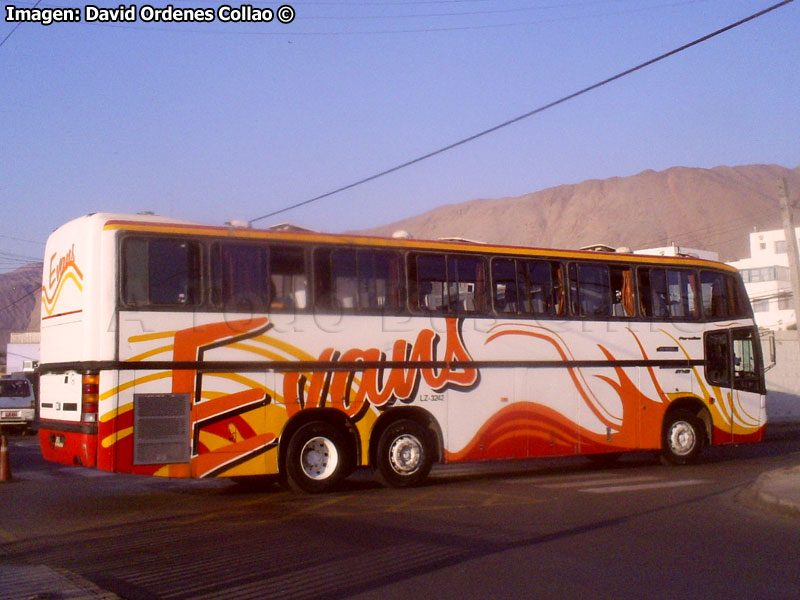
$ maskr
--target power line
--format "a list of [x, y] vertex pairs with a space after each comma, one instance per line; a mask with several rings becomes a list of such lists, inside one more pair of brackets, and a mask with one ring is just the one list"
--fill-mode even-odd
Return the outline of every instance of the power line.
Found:
[[9, 304], [0, 308], [0, 312], [5, 311], [13, 307], [22, 301], [36, 293], [41, 291], [41, 287], [33, 287], [30, 291], [26, 293]]
[[345, 191], [408, 167], [453, 149], [552, 108], [624, 77], [686, 50], [762, 16], [790, 3], [795, 0], [784, 0], [763, 10], [670, 51], [585, 88], [492, 127], [423, 155], [331, 191], [249, 220], [250, 224], [312, 203]]
[[[15, 31], [19, 28], [23, 21], [19, 21], [4, 38], [0, 42], [0, 47], [2, 47]], [[37, 7], [42, 0], [37, 0], [35, 4], [33, 5], [32, 9]]]

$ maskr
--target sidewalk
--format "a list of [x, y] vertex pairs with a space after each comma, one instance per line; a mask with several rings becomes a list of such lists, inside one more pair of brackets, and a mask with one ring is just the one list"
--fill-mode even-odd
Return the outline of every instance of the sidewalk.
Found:
[[[800, 519], [800, 459], [797, 465], [764, 473], [754, 483], [751, 490], [751, 499], [769, 509], [777, 510], [787, 515]], [[800, 430], [800, 397], [792, 394], [777, 392], [768, 392], [767, 403], [768, 422], [767, 429], [767, 438], [777, 438], [787, 436], [796, 436]]]

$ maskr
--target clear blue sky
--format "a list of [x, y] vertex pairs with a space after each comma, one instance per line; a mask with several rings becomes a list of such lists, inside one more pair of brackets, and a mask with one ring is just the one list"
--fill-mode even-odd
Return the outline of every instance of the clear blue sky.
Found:
[[[250, 219], [343, 186], [473, 134], [576, 91], [768, 7], [778, 0], [567, 0], [287, 1], [297, 14], [292, 24], [158, 23], [21, 25], [0, 49], [0, 273], [41, 257], [48, 233], [67, 220], [91, 211], [146, 211], [213, 224], [233, 219]], [[800, 2], [796, 2], [646, 69], [447, 153], [301, 209], [259, 222], [259, 226], [285, 221], [334, 232], [383, 224], [448, 203], [519, 195], [562, 184], [668, 168], [769, 163], [800, 166]], [[88, 1], [43, 0], [39, 7], [84, 7]], [[174, 7], [218, 7], [221, 3], [174, 0]], [[279, 2], [251, 1], [255, 7], [278, 9]], [[0, 40], [15, 26], [0, 20]], [[4, 3], [31, 9], [35, 0]]]

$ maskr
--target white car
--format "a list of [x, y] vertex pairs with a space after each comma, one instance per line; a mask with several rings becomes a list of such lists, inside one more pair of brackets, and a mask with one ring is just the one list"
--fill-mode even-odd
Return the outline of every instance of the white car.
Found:
[[12, 429], [19, 429], [24, 434], [33, 425], [35, 412], [35, 399], [30, 381], [23, 378], [0, 378], [0, 426], [5, 431]]

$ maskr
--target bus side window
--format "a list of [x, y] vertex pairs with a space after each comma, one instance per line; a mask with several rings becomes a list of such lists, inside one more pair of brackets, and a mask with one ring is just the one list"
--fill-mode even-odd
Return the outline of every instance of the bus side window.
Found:
[[409, 272], [410, 302], [412, 309], [425, 312], [448, 313], [485, 313], [488, 305], [487, 296], [488, 291], [485, 262], [483, 258], [474, 256], [412, 253], [409, 257]]
[[187, 305], [195, 303], [200, 280], [199, 273], [199, 252], [196, 243], [183, 240], [161, 239], [153, 239], [150, 243], [150, 302], [157, 305]]
[[212, 245], [211, 258], [212, 288], [212, 303], [227, 309], [243, 311], [264, 312], [269, 294], [269, 282], [266, 249], [255, 245], [222, 243]]
[[639, 297], [641, 313], [644, 317], [665, 318], [668, 314], [668, 304], [666, 280], [666, 275], [664, 269], [650, 268], [639, 268], [638, 273]]
[[124, 303], [131, 306], [147, 305], [148, 301], [149, 266], [147, 241], [143, 239], [125, 239], [122, 247], [121, 288]]
[[691, 319], [696, 319], [699, 315], [699, 310], [697, 304], [697, 295], [695, 292], [695, 281], [696, 277], [694, 272], [685, 270], [677, 270], [667, 269], [666, 275], [669, 315], [671, 318], [680, 320]]
[[485, 264], [482, 258], [470, 256], [449, 256], [447, 273], [449, 286], [449, 312], [466, 313], [484, 313], [487, 307], [486, 296], [486, 285]]
[[361, 310], [372, 311], [386, 311], [394, 313], [402, 309], [404, 302], [404, 290], [401, 284], [402, 266], [401, 257], [397, 252], [381, 250], [358, 250], [358, 305]]
[[560, 276], [561, 265], [557, 263], [538, 260], [520, 260], [518, 264], [518, 279], [520, 283], [520, 292], [523, 302], [523, 313], [545, 316], [553, 316], [563, 314], [563, 299], [561, 282], [564, 278]]
[[357, 281], [356, 274], [356, 251], [352, 249], [322, 249], [314, 250], [315, 274], [314, 303], [316, 308], [338, 310], [352, 310], [356, 308]]
[[308, 290], [308, 281], [306, 272], [304, 250], [298, 247], [289, 247], [275, 246], [270, 248], [269, 257], [270, 266], [271, 310], [305, 310], [308, 304], [307, 294]]
[[611, 292], [608, 267], [604, 265], [573, 263], [570, 267], [570, 289], [573, 314], [590, 317], [611, 316]]
[[155, 238], [129, 238], [124, 240], [122, 248], [122, 293], [124, 303], [133, 306], [187, 306], [199, 303], [200, 275], [200, 252], [198, 243], [180, 239]]
[[701, 284], [704, 314], [706, 318], [725, 318], [730, 316], [730, 300], [728, 297], [728, 287], [726, 283], [724, 274], [710, 271], [701, 271]]
[[496, 259], [491, 262], [493, 289], [493, 294], [494, 304], [496, 312], [504, 314], [514, 314], [518, 312], [518, 293], [515, 266], [515, 261], [512, 259]]
[[733, 385], [735, 389], [751, 392], [761, 393], [761, 367], [762, 363], [757, 352], [757, 348], [754, 342], [754, 331], [750, 329], [738, 329], [732, 331], [733, 369], [734, 380]]
[[642, 316], [663, 319], [685, 320], [698, 318], [699, 314], [698, 298], [696, 291], [696, 276], [694, 271], [657, 268], [638, 268], [639, 304]]
[[425, 312], [445, 312], [449, 304], [447, 285], [446, 261], [444, 255], [426, 254], [409, 254], [409, 277], [413, 292], [410, 300], [413, 309]]
[[748, 296], [740, 277], [732, 275], [726, 275], [725, 277], [729, 301], [730, 313], [732, 316], [741, 317], [749, 316], [751, 312], [751, 307]]
[[634, 316], [635, 306], [635, 296], [633, 280], [633, 273], [631, 267], [620, 267], [612, 266], [609, 270], [610, 274], [611, 290], [614, 316], [629, 317]]
[[705, 338], [705, 356], [706, 360], [705, 371], [706, 380], [712, 385], [726, 387], [730, 387], [730, 345], [727, 331], [714, 332], [706, 333]]

